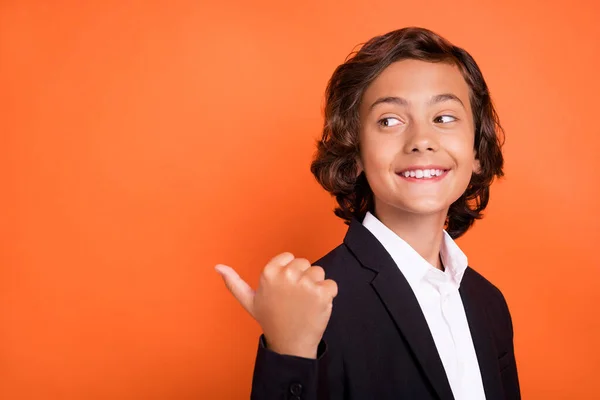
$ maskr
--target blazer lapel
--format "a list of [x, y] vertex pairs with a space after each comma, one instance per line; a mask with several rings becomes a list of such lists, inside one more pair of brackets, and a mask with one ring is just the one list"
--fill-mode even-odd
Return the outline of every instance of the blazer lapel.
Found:
[[461, 295], [478, 361], [485, 393], [487, 400], [499, 400], [503, 399], [503, 390], [500, 373], [498, 369], [497, 349], [495, 347], [494, 340], [487, 321], [487, 315], [485, 311], [485, 306], [478, 295], [472, 282], [472, 272], [468, 267], [464, 275], [459, 291]]
[[378, 294], [399, 330], [406, 340], [430, 383], [441, 400], [447, 400], [454, 399], [445, 371], [426, 321], [416, 298], [409, 284], [389, 254], [377, 239], [357, 220], [353, 220], [347, 233], [344, 242], [362, 265], [378, 273], [371, 283]]

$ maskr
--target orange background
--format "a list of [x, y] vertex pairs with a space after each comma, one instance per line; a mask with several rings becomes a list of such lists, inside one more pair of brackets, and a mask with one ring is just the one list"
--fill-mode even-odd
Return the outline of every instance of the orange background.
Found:
[[507, 178], [494, 185], [487, 217], [459, 241], [473, 266], [502, 289], [512, 310], [520, 378], [524, 399], [597, 399], [600, 367], [599, 279], [600, 133], [598, 110], [600, 55], [600, 7], [596, 1], [433, 1], [429, 2], [367, 1], [217, 1], [201, 2], [0, 2], [0, 305], [0, 399], [239, 399], [248, 397], [259, 329], [226, 290], [212, 266], [222, 261], [235, 267], [254, 285], [266, 260], [283, 250], [315, 260], [341, 241], [346, 226], [332, 214], [333, 201], [315, 182], [308, 169], [322, 122], [323, 91], [329, 76], [355, 45], [384, 32], [411, 24], [431, 28], [472, 53], [484, 72], [508, 136], [505, 148]]

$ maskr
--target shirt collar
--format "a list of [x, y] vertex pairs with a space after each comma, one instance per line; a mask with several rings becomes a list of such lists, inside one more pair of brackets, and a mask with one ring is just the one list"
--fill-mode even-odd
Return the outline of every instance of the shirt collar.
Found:
[[445, 230], [440, 251], [442, 262], [445, 268], [444, 272], [438, 270], [428, 262], [415, 250], [411, 246], [385, 225], [371, 213], [368, 211], [363, 221], [363, 226], [368, 229], [383, 246], [390, 255], [409, 283], [413, 287], [426, 277], [441, 273], [446, 274], [459, 286], [468, 264], [468, 260], [466, 256], [450, 236]]
[[461, 284], [460, 283], [468, 265], [468, 259], [464, 252], [459, 247], [449, 234], [444, 229], [444, 237], [440, 251], [442, 262], [445, 268], [456, 283], [457, 284]]

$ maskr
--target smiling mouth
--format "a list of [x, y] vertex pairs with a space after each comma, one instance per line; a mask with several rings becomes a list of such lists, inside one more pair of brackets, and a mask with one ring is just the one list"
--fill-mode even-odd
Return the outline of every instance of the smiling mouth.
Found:
[[422, 181], [431, 180], [438, 180], [442, 178], [446, 175], [449, 170], [448, 169], [432, 168], [426, 169], [414, 169], [404, 170], [397, 173], [397, 175], [403, 178], [411, 180], [424, 180]]

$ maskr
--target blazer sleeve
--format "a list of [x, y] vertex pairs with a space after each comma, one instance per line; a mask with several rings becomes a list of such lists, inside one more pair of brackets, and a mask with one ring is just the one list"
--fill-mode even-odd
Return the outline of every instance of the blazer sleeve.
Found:
[[317, 354], [317, 359], [311, 359], [279, 354], [268, 349], [264, 335], [261, 335], [255, 364], [252, 385], [251, 400], [268, 400], [272, 399], [283, 400], [319, 400], [318, 392], [319, 380], [319, 365], [324, 361], [327, 347], [324, 341], [320, 343]]

